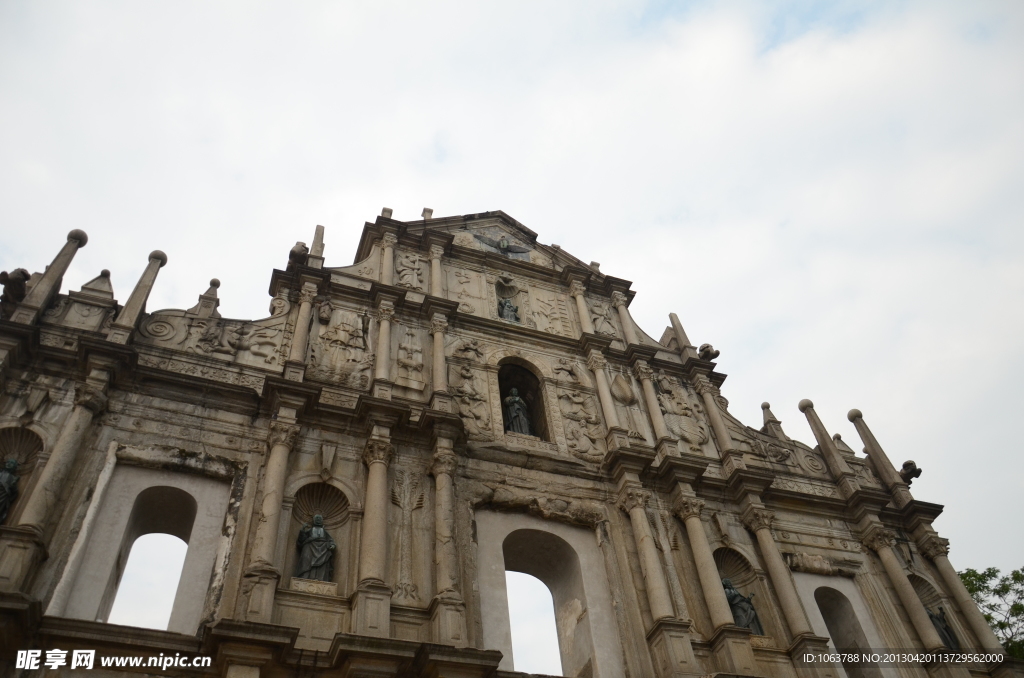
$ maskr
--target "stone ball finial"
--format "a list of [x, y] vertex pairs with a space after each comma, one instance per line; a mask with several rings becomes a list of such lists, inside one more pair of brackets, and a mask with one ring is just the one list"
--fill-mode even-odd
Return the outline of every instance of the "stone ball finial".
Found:
[[802, 399], [798, 404], [798, 409], [802, 412], [806, 412], [806, 410], [814, 407], [813, 402], [809, 399]]
[[219, 288], [221, 284], [221, 282], [216, 278], [212, 278], [210, 281], [210, 287], [215, 288]]
[[82, 229], [74, 229], [68, 233], [67, 238], [69, 242], [73, 240], [78, 242], [78, 248], [84, 247], [88, 241], [88, 236]]
[[100, 271], [100, 276], [104, 278], [109, 278], [111, 274], [109, 270], [108, 269], [104, 269]]
[[862, 418], [863, 416], [861, 411], [857, 409], [851, 409], [848, 413], [848, 419], [850, 422], [854, 422], [857, 420]]
[[155, 250], [149, 254], [149, 259], [152, 260], [157, 259], [160, 263], [160, 267], [166, 265], [168, 259], [167, 255], [163, 252], [159, 250]]
[[762, 410], [766, 410], [770, 409], [770, 404], [766, 401], [761, 404], [761, 408]]

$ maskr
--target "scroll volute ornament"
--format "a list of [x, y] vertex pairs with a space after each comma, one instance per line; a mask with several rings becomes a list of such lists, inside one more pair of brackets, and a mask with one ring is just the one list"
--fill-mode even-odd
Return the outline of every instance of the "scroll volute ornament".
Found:
[[578, 281], [573, 281], [570, 286], [570, 295], [574, 297], [581, 296], [584, 294], [585, 289], [582, 283]]
[[390, 306], [380, 306], [375, 313], [375, 318], [380, 322], [386, 321], [390, 322], [393, 318], [395, 314], [394, 308]]
[[919, 545], [919, 551], [926, 557], [933, 560], [941, 556], [947, 556], [949, 551], [949, 541], [934, 534], [926, 537], [923, 542]]
[[892, 530], [880, 528], [870, 533], [863, 541], [864, 545], [876, 552], [880, 551], [884, 548], [890, 548], [895, 546], [896, 542], [896, 533]]
[[634, 376], [640, 381], [649, 380], [653, 380], [653, 369], [643, 360], [637, 360], [633, 367]]
[[431, 474], [436, 477], [443, 474], [445, 475], [454, 476], [458, 464], [458, 460], [456, 455], [452, 453], [438, 454], [434, 457]]
[[621, 292], [616, 291], [612, 293], [611, 298], [613, 306], [616, 308], [626, 305], [627, 300], [625, 295]]
[[705, 393], [716, 394], [716, 390], [712, 383], [704, 375], [698, 375], [693, 380], [693, 385], [698, 394], [703, 396]]
[[286, 446], [289, 450], [293, 449], [295, 443], [299, 432], [299, 426], [282, 422], [275, 421], [271, 423], [268, 441], [271, 448], [280, 445]]
[[607, 366], [607, 361], [599, 352], [593, 351], [587, 359], [587, 365], [589, 369], [595, 372], [603, 370]]
[[433, 334], [446, 332], [448, 328], [448, 322], [441, 318], [436, 318], [431, 320], [431, 333]]
[[393, 453], [393, 446], [387, 441], [371, 439], [367, 441], [363, 455], [363, 460], [368, 466], [373, 463], [382, 461], [385, 465], [389, 464]]

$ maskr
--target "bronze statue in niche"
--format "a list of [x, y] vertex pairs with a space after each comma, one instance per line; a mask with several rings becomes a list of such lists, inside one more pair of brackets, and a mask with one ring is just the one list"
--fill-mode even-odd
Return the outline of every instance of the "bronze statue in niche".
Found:
[[16, 474], [18, 466], [17, 460], [13, 459], [8, 459], [0, 473], [0, 525], [4, 524], [10, 509], [18, 495], [18, 486], [19, 476]]
[[329, 582], [333, 580], [333, 561], [336, 545], [333, 539], [324, 527], [324, 520], [322, 515], [318, 514], [313, 517], [313, 526], [305, 524], [300, 531], [297, 542], [297, 549], [299, 553], [299, 559], [296, 569], [296, 577], [305, 579]]
[[517, 388], [511, 388], [509, 394], [503, 401], [503, 412], [505, 419], [505, 430], [526, 435], [532, 435], [532, 428], [530, 422], [530, 418], [526, 403], [519, 395]]
[[736, 625], [742, 628], [749, 628], [756, 635], [765, 635], [757, 613], [752, 604], [753, 593], [746, 597], [736, 589], [730, 579], [723, 579], [722, 582]]

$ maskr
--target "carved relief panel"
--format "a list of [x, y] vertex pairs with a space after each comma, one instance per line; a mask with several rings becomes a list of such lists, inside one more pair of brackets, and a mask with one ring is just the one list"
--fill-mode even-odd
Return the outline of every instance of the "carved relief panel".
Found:
[[554, 291], [536, 286], [531, 286], [529, 295], [531, 310], [530, 315], [526, 321], [527, 325], [548, 333], [565, 336], [572, 336], [571, 323], [567, 300], [565, 296]]
[[361, 390], [369, 387], [374, 363], [370, 333], [371, 320], [368, 312], [342, 308], [335, 308], [329, 304], [320, 303], [317, 308], [316, 320], [311, 331], [306, 371], [306, 377], [312, 380], [321, 381]]
[[484, 279], [481, 273], [467, 269], [447, 268], [447, 281], [448, 299], [459, 302], [459, 312], [487, 316], [485, 309], [488, 296], [484, 288]]
[[425, 270], [429, 263], [419, 252], [408, 250], [397, 250], [395, 254], [395, 278], [394, 285], [420, 291], [425, 291], [426, 274]]
[[430, 379], [429, 367], [424, 360], [424, 347], [429, 348], [429, 339], [424, 328], [407, 325], [394, 324], [392, 328], [392, 350], [393, 362], [390, 373], [395, 384], [396, 395], [416, 399], [425, 399]]
[[569, 453], [582, 460], [596, 463], [603, 459], [607, 450], [605, 438], [607, 432], [599, 413], [599, 408], [596, 397], [589, 392], [567, 388], [558, 388], [559, 411], [562, 420], [566, 447]]
[[658, 402], [670, 434], [678, 441], [679, 450], [699, 454], [703, 454], [703, 446], [710, 442], [710, 430], [701, 404], [695, 395], [676, 378], [659, 371], [656, 380]]
[[643, 410], [640, 393], [640, 388], [632, 374], [628, 370], [614, 371], [610, 386], [620, 424], [627, 429], [629, 437], [644, 440], [649, 444], [653, 445], [654, 441], [648, 425], [648, 418]]

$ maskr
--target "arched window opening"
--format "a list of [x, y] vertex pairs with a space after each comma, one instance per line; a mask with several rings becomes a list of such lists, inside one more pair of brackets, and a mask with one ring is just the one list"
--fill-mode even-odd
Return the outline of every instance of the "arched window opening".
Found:
[[[852, 605], [845, 595], [830, 587], [821, 587], [815, 590], [814, 596], [835, 648], [841, 653], [853, 653], [867, 650], [869, 645]], [[843, 666], [849, 678], [882, 678], [882, 674], [877, 664], [861, 662], [843, 662]]]
[[[543, 440], [550, 441], [548, 433], [542, 387], [539, 379], [528, 369], [518, 364], [509, 362], [499, 366], [499, 387], [504, 425], [504, 430], [538, 437]], [[517, 397], [522, 403], [514, 402]]]
[[123, 573], [108, 619], [108, 623], [140, 627], [167, 630], [188, 547], [187, 543], [179, 538], [168, 534], [151, 533], [139, 537], [132, 546]]
[[[551, 533], [529, 529], [521, 529], [508, 534], [502, 546], [506, 572], [519, 572], [535, 578], [544, 584], [550, 592], [554, 611], [555, 625], [562, 675], [571, 676], [592, 675], [593, 644], [579, 559], [575, 551], [566, 541]], [[522, 670], [513, 658], [517, 670]]]
[[557, 628], [555, 620], [553, 599], [550, 591], [544, 583], [531, 575], [506, 570], [506, 581], [512, 640], [514, 671], [551, 675], [562, 675], [562, 666], [559, 649]]
[[[178, 582], [180, 578], [198, 508], [196, 500], [188, 493], [175, 487], [157, 486], [142, 490], [136, 497], [118, 553], [116, 561], [97, 613], [97, 621], [109, 621], [114, 603], [120, 593], [131, 554], [135, 551], [134, 546], [143, 536], [156, 534], [173, 537], [186, 545], [177, 568], [172, 568], [170, 561], [162, 562], [158, 569], [150, 572], [161, 584], [161, 588], [148, 588], [121, 604], [133, 609], [148, 608], [167, 595], [167, 588], [173, 588], [170, 594], [172, 601], [171, 609], [160, 628], [168, 628], [178, 595]], [[148, 539], [136, 559], [141, 563], [146, 563], [151, 557], [171, 553], [167, 540], [160, 539], [154, 543], [160, 545], [159, 554], [151, 554], [151, 543]], [[136, 585], [137, 578], [148, 576], [144, 571], [133, 576], [132, 585]], [[137, 567], [145, 569], [145, 565], [141, 564]]]

